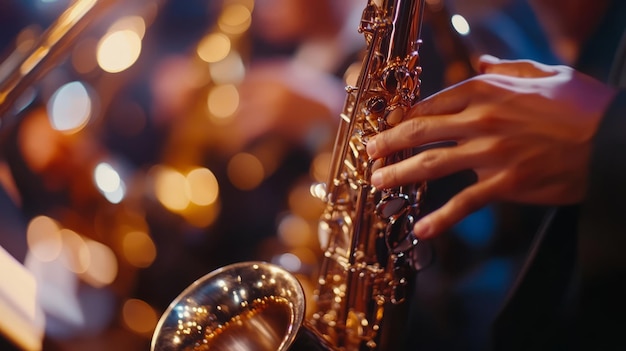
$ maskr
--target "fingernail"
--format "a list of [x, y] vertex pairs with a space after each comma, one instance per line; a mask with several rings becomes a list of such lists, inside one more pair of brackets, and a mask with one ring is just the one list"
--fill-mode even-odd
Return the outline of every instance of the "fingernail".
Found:
[[372, 174], [371, 179], [371, 185], [377, 188], [381, 188], [382, 182], [382, 172], [378, 171], [376, 171]]
[[494, 56], [486, 54], [480, 56], [480, 60], [481, 62], [492, 63], [497, 63], [501, 60], [500, 59]]
[[430, 220], [426, 217], [421, 219], [414, 225], [413, 231], [415, 235], [418, 239], [425, 239], [431, 236], [431, 227]]
[[479, 57], [478, 71], [481, 73], [486, 73], [487, 67], [489, 65], [491, 65], [496, 64], [500, 62], [500, 59], [494, 56], [490, 55], [483, 55]]
[[367, 143], [366, 147], [366, 151], [371, 158], [375, 154], [377, 150], [376, 143], [376, 139], [370, 139]]

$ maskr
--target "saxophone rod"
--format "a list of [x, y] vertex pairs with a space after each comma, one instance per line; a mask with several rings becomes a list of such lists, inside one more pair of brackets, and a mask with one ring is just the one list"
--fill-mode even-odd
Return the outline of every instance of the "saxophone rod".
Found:
[[[4, 121], [8, 118], [10, 109], [21, 94], [38, 79], [58, 64], [66, 52], [77, 39], [81, 31], [85, 29], [94, 19], [101, 15], [109, 7], [119, 0], [77, 0], [70, 5], [45, 31], [34, 45], [24, 54], [20, 54], [18, 49], [6, 60], [0, 64], [0, 127], [3, 127]], [[11, 58], [20, 57], [16, 62]]]

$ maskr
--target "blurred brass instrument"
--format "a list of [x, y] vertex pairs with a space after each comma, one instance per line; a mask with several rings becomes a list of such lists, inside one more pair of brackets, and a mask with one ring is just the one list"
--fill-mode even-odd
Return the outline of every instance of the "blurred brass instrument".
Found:
[[413, 151], [405, 151], [381, 160], [370, 160], [365, 150], [368, 138], [399, 123], [404, 112], [419, 99], [421, 69], [418, 55], [424, 0], [367, 0], [359, 30], [366, 37], [367, 49], [356, 87], [347, 87], [347, 97], [334, 148], [328, 181], [323, 192], [325, 208], [319, 223], [320, 235], [325, 251], [315, 296], [316, 305], [311, 319], [305, 321], [305, 299], [302, 287], [293, 275], [280, 267], [262, 262], [245, 262], [226, 266], [208, 274], [191, 285], [172, 302], [159, 321], [152, 340], [152, 350], [393, 350], [403, 348], [407, 334], [407, 317], [415, 274], [430, 260], [428, 248], [413, 235], [412, 226], [420, 215], [426, 184], [413, 184], [391, 189], [376, 189], [368, 183], [374, 168], [396, 162], [412, 155]]
[[0, 118], [5, 117], [25, 89], [30, 86], [50, 69], [56, 66], [61, 58], [67, 53], [67, 49], [72, 45], [80, 32], [88, 26], [90, 22], [102, 15], [111, 5], [115, 4], [118, 0], [77, 0], [72, 3], [40, 37], [35, 43], [25, 50], [16, 50], [11, 57], [0, 64]]

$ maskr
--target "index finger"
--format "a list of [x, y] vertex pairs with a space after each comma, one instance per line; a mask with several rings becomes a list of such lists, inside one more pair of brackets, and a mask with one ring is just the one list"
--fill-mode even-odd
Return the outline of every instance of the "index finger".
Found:
[[558, 73], [556, 67], [529, 60], [504, 60], [488, 55], [484, 55], [479, 58], [478, 69], [482, 74], [497, 74], [522, 78], [537, 78], [553, 76]]
[[382, 132], [370, 138], [367, 144], [366, 150], [369, 156], [374, 159], [385, 156], [397, 151], [417, 147], [422, 147], [434, 143], [446, 141], [457, 141], [462, 138], [465, 128], [464, 118], [454, 115], [445, 115], [445, 116], [414, 118], [407, 120], [392, 128]]
[[406, 114], [400, 124], [390, 129], [386, 130], [371, 138], [367, 145], [367, 152], [370, 157], [377, 158], [388, 154], [392, 152], [433, 142], [455, 140], [462, 134], [463, 118], [459, 118], [458, 113], [462, 112], [469, 106], [471, 99], [470, 92], [474, 84], [470, 81], [465, 81], [441, 91], [414, 105]]
[[457, 113], [463, 110], [469, 105], [472, 88], [471, 88], [473, 78], [453, 85], [434, 94], [420, 101], [411, 108], [405, 118], [405, 120], [419, 116], [448, 115]]

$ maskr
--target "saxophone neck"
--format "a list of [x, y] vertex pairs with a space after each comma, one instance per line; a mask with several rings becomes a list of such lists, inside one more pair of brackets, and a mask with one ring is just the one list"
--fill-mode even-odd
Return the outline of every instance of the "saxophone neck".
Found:
[[386, 60], [391, 60], [400, 57], [404, 57], [407, 53], [417, 51], [420, 43], [422, 18], [425, 4], [425, 0], [370, 0], [363, 13], [360, 31], [366, 33], [385, 32], [383, 42], [387, 44], [386, 50], [380, 53], [385, 55]]

